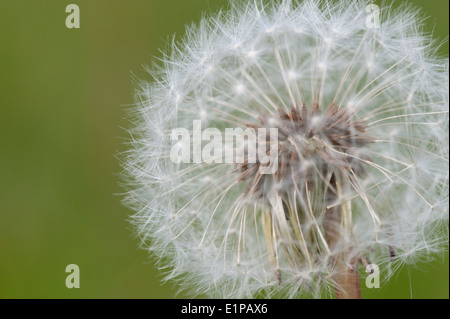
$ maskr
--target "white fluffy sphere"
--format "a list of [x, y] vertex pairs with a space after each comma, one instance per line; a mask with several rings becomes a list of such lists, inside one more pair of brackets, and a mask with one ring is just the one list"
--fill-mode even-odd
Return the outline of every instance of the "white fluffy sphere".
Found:
[[[351, 268], [376, 263], [386, 276], [404, 263], [414, 263], [417, 258], [429, 258], [446, 247], [448, 228], [449, 132], [448, 61], [436, 57], [436, 43], [421, 32], [422, 19], [417, 11], [405, 6], [397, 10], [389, 7], [380, 8], [378, 26], [376, 19], [370, 20], [365, 1], [320, 2], [307, 0], [300, 3], [286, 0], [266, 7], [257, 1], [233, 3], [231, 9], [203, 19], [198, 26], [190, 27], [182, 42], [173, 44], [160, 66], [151, 71], [154, 81], [141, 81], [136, 96], [135, 118], [129, 150], [124, 157], [124, 165], [129, 186], [126, 201], [135, 211], [132, 219], [147, 249], [159, 257], [159, 267], [167, 269], [167, 279], [177, 279], [182, 287], [196, 294], [206, 294], [216, 297], [251, 297], [260, 292], [269, 296], [298, 297], [305, 293], [317, 297], [340, 287], [334, 276], [340, 271], [335, 262], [339, 258]], [[183, 128], [192, 133], [196, 120], [201, 121], [202, 129], [215, 128], [222, 132], [227, 128], [274, 127], [278, 129], [278, 172], [264, 175], [257, 173], [262, 164], [227, 163], [219, 157], [211, 163], [174, 163], [170, 156], [174, 143], [171, 137], [173, 128]]]

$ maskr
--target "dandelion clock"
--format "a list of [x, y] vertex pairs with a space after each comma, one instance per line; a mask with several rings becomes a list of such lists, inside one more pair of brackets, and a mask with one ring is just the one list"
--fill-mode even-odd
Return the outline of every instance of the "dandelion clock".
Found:
[[285, 1], [273, 3], [254, 1], [233, 1], [229, 10], [202, 19], [198, 25], [189, 27], [182, 41], [172, 43], [158, 65], [149, 70], [153, 80], [138, 82], [129, 149], [123, 157], [127, 188], [125, 203], [135, 211], [131, 218], [144, 247], [154, 256], [165, 277], [193, 295], [227, 298], [251, 298], [258, 296], [281, 298], [321, 297], [360, 298], [360, 276], [377, 270], [386, 281], [403, 265], [430, 260], [448, 247], [449, 124], [448, 61], [436, 56], [438, 44], [422, 32], [422, 16], [407, 5], [397, 9], [387, 6], [379, 7], [363, 1]]

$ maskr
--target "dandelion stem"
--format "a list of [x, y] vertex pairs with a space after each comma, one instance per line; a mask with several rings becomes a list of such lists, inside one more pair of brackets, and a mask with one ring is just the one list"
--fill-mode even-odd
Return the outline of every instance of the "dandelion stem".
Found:
[[[340, 207], [333, 207], [327, 208], [324, 218], [323, 224], [328, 245], [331, 250], [341, 251], [333, 257], [332, 261], [334, 270], [333, 279], [336, 284], [335, 293], [337, 299], [361, 299], [358, 269], [358, 261], [357, 257], [353, 255], [351, 245], [345, 245], [348, 247], [336, 247], [342, 242], [342, 237], [351, 234], [351, 204], [347, 201], [343, 201]], [[333, 183], [337, 191], [337, 196], [342, 197], [342, 192], [340, 184], [334, 178]], [[336, 194], [329, 194], [329, 196], [336, 196]]]
[[336, 269], [337, 273], [335, 276], [335, 280], [337, 284], [335, 293], [336, 295], [336, 299], [361, 299], [359, 276], [357, 268], [357, 261], [355, 257], [351, 258], [350, 263], [345, 262], [346, 257], [342, 257], [336, 265]]

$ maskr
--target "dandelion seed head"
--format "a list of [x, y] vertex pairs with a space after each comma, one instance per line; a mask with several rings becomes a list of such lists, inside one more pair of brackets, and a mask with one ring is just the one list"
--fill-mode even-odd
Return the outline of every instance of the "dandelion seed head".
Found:
[[[340, 273], [334, 261], [345, 253], [344, 264], [362, 266], [368, 260], [387, 274], [392, 274], [403, 265], [429, 260], [448, 245], [449, 123], [448, 60], [437, 57], [435, 42], [421, 31], [423, 19], [418, 11], [407, 6], [397, 9], [387, 6], [380, 8], [380, 26], [376, 30], [366, 27], [365, 1], [320, 2], [309, 0], [301, 2], [285, 0], [267, 7], [258, 2], [233, 1], [229, 10], [203, 19], [198, 25], [189, 28], [183, 41], [174, 44], [162, 59], [161, 65], [150, 72], [154, 80], [138, 82], [129, 149], [124, 155], [124, 166], [129, 187], [125, 203], [136, 211], [131, 218], [146, 249], [158, 258], [158, 266], [167, 271], [166, 280], [178, 280], [180, 287], [194, 294], [206, 294], [215, 297], [252, 297], [259, 293], [280, 297], [321, 296], [340, 288], [335, 276]], [[270, 135], [252, 145], [247, 142], [238, 147], [223, 144], [222, 153], [232, 150], [243, 158], [244, 162], [174, 163], [170, 158], [171, 147], [183, 147], [182, 143], [170, 139], [174, 128], [186, 128], [192, 134], [194, 120], [202, 120], [202, 124], [222, 130], [228, 127], [278, 129], [277, 149], [272, 151]], [[260, 161], [249, 162], [249, 152], [265, 146], [266, 155], [278, 158], [275, 172], [262, 174], [266, 164]]]

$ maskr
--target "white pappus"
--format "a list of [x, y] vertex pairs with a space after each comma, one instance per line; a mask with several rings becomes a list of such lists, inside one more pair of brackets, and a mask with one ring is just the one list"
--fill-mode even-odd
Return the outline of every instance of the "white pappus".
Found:
[[[448, 248], [449, 126], [448, 59], [437, 57], [438, 44], [422, 31], [423, 16], [416, 10], [403, 4], [397, 10], [387, 5], [380, 6], [379, 26], [368, 27], [365, 1], [284, 1], [268, 4], [258, 1], [233, 1], [229, 10], [202, 19], [199, 25], [189, 27], [182, 41], [172, 43], [159, 64], [150, 70], [153, 80], [138, 82], [129, 149], [122, 156], [127, 192], [124, 202], [136, 212], [131, 218], [146, 249], [158, 257], [158, 266], [165, 270], [167, 280], [177, 280], [182, 288], [194, 293], [216, 297], [253, 297], [259, 294], [271, 297], [319, 296], [349, 293], [344, 273], [353, 273], [357, 279], [358, 267], [376, 263], [386, 278], [403, 265], [430, 258]], [[278, 170], [272, 174], [259, 174], [262, 163], [175, 163], [170, 159], [172, 129], [181, 127], [192, 131], [194, 120], [201, 120], [204, 127], [278, 128]]]

